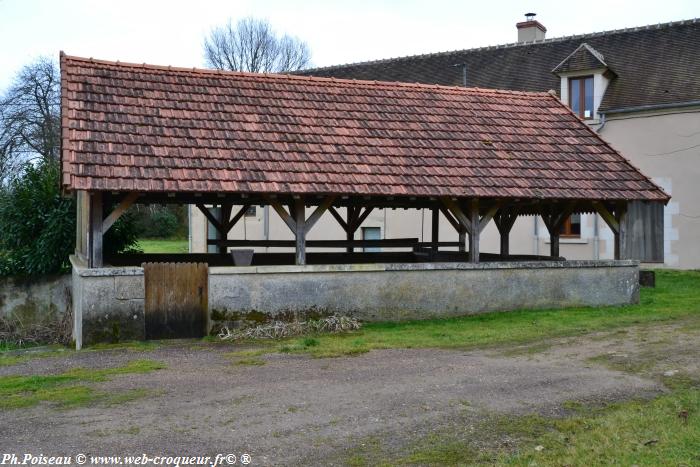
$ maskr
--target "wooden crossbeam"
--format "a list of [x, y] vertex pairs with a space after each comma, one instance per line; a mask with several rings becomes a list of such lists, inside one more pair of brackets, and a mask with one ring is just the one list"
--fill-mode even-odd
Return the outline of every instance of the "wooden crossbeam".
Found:
[[607, 208], [603, 203], [597, 201], [593, 201], [592, 205], [595, 210], [603, 219], [610, 228], [614, 233], [619, 233], [620, 226], [618, 221], [615, 217]]
[[518, 216], [517, 210], [513, 210], [499, 209], [494, 218], [493, 218], [500, 235], [500, 253], [502, 258], [509, 256], [509, 236], [513, 226]]
[[[320, 218], [323, 214], [332, 204], [335, 201], [336, 197], [334, 194], [325, 198], [324, 200], [305, 221], [304, 224], [305, 233], [308, 233], [315, 224]], [[304, 210], [303, 209], [303, 203], [300, 209]]]
[[204, 204], [196, 204], [197, 207], [207, 219], [214, 227], [217, 231], [221, 232], [225, 231], [221, 223]]
[[464, 228], [467, 233], [471, 235], [471, 220], [470, 220], [456, 201], [449, 197], [441, 197], [440, 201], [444, 206]]
[[440, 206], [439, 208], [441, 212], [456, 231], [458, 231], [462, 230], [462, 226], [459, 223], [445, 206]]
[[245, 214], [249, 208], [251, 206], [249, 205], [243, 205], [235, 215], [233, 218], [231, 218], [227, 223], [226, 221], [225, 227], [226, 233], [230, 232], [230, 231], [240, 220]]
[[109, 215], [102, 222], [102, 230], [103, 234], [106, 233], [121, 216], [138, 198], [140, 196], [139, 193], [133, 192], [129, 192], [125, 197]]
[[489, 209], [484, 216], [482, 216], [479, 222], [479, 229], [481, 233], [489, 222], [499, 210], [503, 202], [498, 202]]
[[[306, 247], [338, 248], [355, 247], [373, 247], [396, 248], [412, 248], [420, 245], [419, 238], [398, 238], [394, 239], [364, 240], [306, 240]], [[222, 245], [228, 247], [293, 247], [297, 244], [295, 240], [207, 240], [207, 245]], [[456, 246], [456, 242], [441, 242], [441, 245], [448, 246]]]
[[[374, 208], [375, 207], [371, 206], [370, 207], [366, 207], [362, 213], [357, 216], [353, 224], [353, 232], [357, 230], [364, 221], [371, 213], [374, 209]], [[359, 209], [358, 212], [359, 214]]]
[[[331, 214], [340, 225], [347, 233], [348, 230], [348, 224], [342, 217], [335, 207], [331, 206], [330, 205], [329, 210]], [[350, 208], [347, 209], [350, 210]]]
[[290, 206], [290, 212], [287, 212], [279, 201], [270, 197], [267, 198], [269, 203], [292, 232], [296, 232], [297, 228], [295, 219], [289, 214], [294, 210]]

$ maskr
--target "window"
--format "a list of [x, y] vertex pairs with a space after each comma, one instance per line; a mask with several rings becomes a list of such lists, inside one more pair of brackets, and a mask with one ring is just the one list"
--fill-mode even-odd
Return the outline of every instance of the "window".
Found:
[[[381, 231], [380, 227], [362, 227], [362, 240], [381, 240]], [[381, 251], [381, 248], [377, 247], [366, 247], [362, 250], [365, 252], [377, 252]]]
[[581, 219], [580, 214], [573, 214], [567, 218], [563, 225], [560, 233], [561, 237], [580, 238], [581, 232]]
[[255, 217], [256, 215], [256, 209], [257, 207], [253, 205], [252, 205], [250, 206], [249, 206], [245, 213], [245, 217]]
[[571, 78], [569, 81], [569, 104], [571, 109], [580, 117], [584, 119], [593, 119], [593, 77], [583, 77], [581, 78]]

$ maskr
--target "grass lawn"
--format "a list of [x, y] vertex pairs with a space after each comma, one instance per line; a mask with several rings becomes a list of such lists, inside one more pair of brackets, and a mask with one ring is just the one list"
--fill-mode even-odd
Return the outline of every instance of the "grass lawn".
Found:
[[188, 253], [188, 239], [139, 239], [138, 243], [138, 247], [142, 249], [144, 253]]
[[147, 391], [140, 389], [118, 392], [106, 393], [80, 383], [102, 382], [113, 376], [137, 373], [146, 373], [164, 368], [162, 363], [150, 360], [134, 360], [121, 367], [98, 369], [90, 369], [76, 368], [60, 374], [39, 376], [29, 376], [17, 375], [0, 377], [0, 409], [9, 409], [33, 406], [43, 401], [53, 403], [63, 407], [78, 406], [96, 402], [119, 403], [146, 396]]
[[680, 271], [658, 270], [657, 275], [657, 288], [641, 290], [640, 304], [627, 306], [588, 308], [571, 308], [563, 310], [526, 310], [498, 313], [490, 313], [466, 317], [395, 323], [368, 323], [359, 331], [338, 335], [329, 334], [317, 336], [313, 339], [292, 339], [273, 344], [259, 341], [262, 345], [274, 345], [281, 352], [303, 352], [319, 357], [330, 357], [362, 353], [374, 349], [401, 348], [458, 348], [462, 349], [539, 342], [542, 346], [547, 346], [547, 339], [577, 335], [638, 324], [683, 319], [700, 319], [700, 271]]

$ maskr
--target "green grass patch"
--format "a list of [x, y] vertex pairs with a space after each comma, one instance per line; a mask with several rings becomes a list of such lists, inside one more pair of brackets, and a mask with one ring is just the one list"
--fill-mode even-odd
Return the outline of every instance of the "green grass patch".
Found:
[[76, 368], [57, 375], [13, 376], [6, 376], [0, 377], [0, 409], [8, 409], [33, 406], [41, 402], [47, 402], [56, 404], [62, 407], [78, 406], [100, 401], [108, 403], [122, 403], [140, 397], [142, 393], [132, 391], [124, 393], [113, 393], [109, 394], [95, 390], [81, 383], [99, 382], [106, 381], [111, 377], [125, 374], [146, 373], [166, 367], [163, 363], [151, 360], [134, 360], [123, 366], [103, 369], [96, 369]]
[[140, 352], [146, 352], [155, 350], [166, 344], [162, 341], [154, 340], [149, 340], [147, 341], [128, 341], [116, 343], [97, 343], [84, 347], [82, 351], [93, 351], [116, 350], [124, 350]]
[[236, 359], [235, 364], [239, 365], [256, 366], [261, 366], [266, 364], [267, 363], [263, 360], [258, 358], [243, 358], [238, 360], [237, 361]]
[[700, 272], [659, 270], [657, 274], [657, 288], [642, 288], [640, 302], [636, 305], [589, 308], [585, 307], [550, 310], [523, 310], [454, 318], [394, 323], [368, 323], [359, 331], [341, 334], [327, 334], [315, 336], [316, 345], [305, 345], [297, 339], [284, 341], [278, 350], [284, 352], [303, 352], [318, 357], [329, 357], [358, 354], [374, 349], [401, 348], [457, 348], [464, 349], [493, 346], [525, 344], [549, 338], [567, 337], [639, 324], [647, 324], [685, 319], [689, 321], [700, 320]]
[[67, 354], [65, 353], [72, 351], [60, 345], [54, 345], [38, 348], [22, 348], [19, 350], [13, 349], [4, 351], [0, 351], [0, 367], [15, 365], [34, 359], [56, 357]]
[[385, 466], [430, 465], [440, 466], [465, 465], [534, 466], [652, 465], [699, 465], [700, 458], [700, 391], [696, 389], [683, 389], [650, 401], [631, 401], [598, 408], [584, 408], [578, 403], [570, 403], [575, 412], [572, 416], [556, 419], [536, 415], [522, 416], [488, 416], [467, 429], [461, 424], [452, 429], [430, 434], [411, 443], [407, 453], [396, 455], [387, 454], [381, 445], [374, 443], [361, 443], [344, 462], [350, 465], [381, 465]]
[[189, 253], [189, 245], [187, 239], [139, 239], [137, 245], [138, 248], [142, 249], [144, 253]]

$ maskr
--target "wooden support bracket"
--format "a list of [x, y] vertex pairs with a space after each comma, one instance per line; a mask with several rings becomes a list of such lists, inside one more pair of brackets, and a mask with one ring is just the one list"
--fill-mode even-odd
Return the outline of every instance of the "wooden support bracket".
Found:
[[466, 215], [462, 209], [456, 201], [449, 197], [441, 197], [440, 200], [443, 205], [454, 217], [459, 223], [465, 229], [467, 233], [471, 235], [471, 222], [470, 218]]
[[129, 192], [125, 197], [109, 215], [103, 220], [102, 225], [102, 234], [106, 233], [128, 208], [137, 200], [140, 195], [134, 192]]
[[610, 228], [614, 233], [619, 233], [620, 224], [613, 214], [610, 212], [604, 204], [598, 201], [593, 201], [592, 205], [595, 210], [603, 219]]

